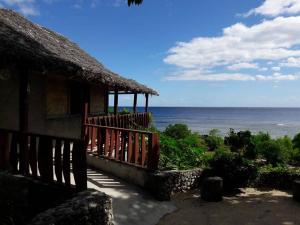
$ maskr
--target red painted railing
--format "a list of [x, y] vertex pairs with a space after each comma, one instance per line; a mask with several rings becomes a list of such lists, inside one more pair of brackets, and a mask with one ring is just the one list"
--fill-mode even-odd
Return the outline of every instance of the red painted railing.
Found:
[[146, 128], [149, 128], [151, 121], [151, 114], [149, 113], [130, 113], [128, 114], [107, 115], [103, 116], [96, 116], [88, 117], [88, 119], [86, 122], [87, 124], [100, 125], [100, 126], [115, 127], [123, 128], [132, 129], [142, 130]]
[[74, 176], [75, 185], [78, 190], [83, 190], [87, 188], [86, 161], [86, 148], [82, 140], [76, 139], [65, 138], [29, 133], [23, 133], [16, 131], [6, 130], [0, 129], [0, 169], [7, 170], [27, 176], [38, 178], [48, 183], [57, 183], [62, 185], [71, 187], [71, 177]]
[[88, 152], [95, 154], [100, 157], [113, 160], [132, 165], [138, 167], [144, 168], [150, 171], [154, 171], [158, 169], [159, 153], [159, 143], [158, 134], [150, 132], [130, 129], [103, 126], [86, 124], [86, 140], [88, 144]]

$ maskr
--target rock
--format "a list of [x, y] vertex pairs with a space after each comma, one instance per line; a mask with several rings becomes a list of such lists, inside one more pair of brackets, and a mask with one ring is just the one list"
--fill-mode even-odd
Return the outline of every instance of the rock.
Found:
[[201, 198], [206, 201], [213, 202], [215, 202], [222, 201], [223, 197], [223, 179], [219, 177], [207, 177], [203, 182], [203, 184], [201, 190]]

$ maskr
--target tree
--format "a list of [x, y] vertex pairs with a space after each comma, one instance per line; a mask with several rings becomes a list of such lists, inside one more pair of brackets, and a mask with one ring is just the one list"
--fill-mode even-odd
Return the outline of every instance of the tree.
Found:
[[133, 4], [138, 5], [142, 4], [143, 0], [128, 0], [128, 6], [129, 6]]

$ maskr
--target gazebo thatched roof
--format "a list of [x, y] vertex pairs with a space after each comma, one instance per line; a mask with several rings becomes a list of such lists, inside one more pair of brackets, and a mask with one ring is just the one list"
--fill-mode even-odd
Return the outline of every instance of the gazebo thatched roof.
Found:
[[17, 13], [11, 10], [4, 9], [0, 9], [0, 55], [1, 59], [24, 62], [36, 68], [42, 68], [47, 71], [55, 70], [58, 71], [65, 71], [61, 74], [69, 74], [67, 78], [100, 85], [105, 84], [112, 90], [126, 91], [130, 92], [145, 93], [153, 95], [159, 95], [156, 91], [141, 84], [133, 80], [125, 78], [107, 69], [99, 62], [84, 51], [76, 44], [70, 41], [63, 36], [55, 32], [41, 26], [33, 23]]

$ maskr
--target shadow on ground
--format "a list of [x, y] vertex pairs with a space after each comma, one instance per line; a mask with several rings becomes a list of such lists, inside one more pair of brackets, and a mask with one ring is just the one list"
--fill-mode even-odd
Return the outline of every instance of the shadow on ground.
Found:
[[224, 197], [224, 201], [217, 203], [209, 203], [201, 200], [198, 192], [196, 192], [179, 195], [175, 200], [178, 209], [177, 211], [167, 215], [159, 221], [158, 225], [300, 225], [300, 204], [292, 200], [292, 196], [288, 193], [269, 189], [256, 189], [248, 188], [246, 189], [242, 189], [242, 192], [236, 195]]
[[172, 212], [176, 209], [175, 204], [171, 202], [163, 202], [155, 200], [151, 195], [144, 191], [140, 188], [134, 185], [128, 183], [109, 174], [94, 170], [88, 169], [87, 173], [88, 177], [88, 187], [96, 189], [109, 195], [113, 198], [113, 203], [114, 225], [153, 225], [157, 224], [160, 219], [165, 215]]

